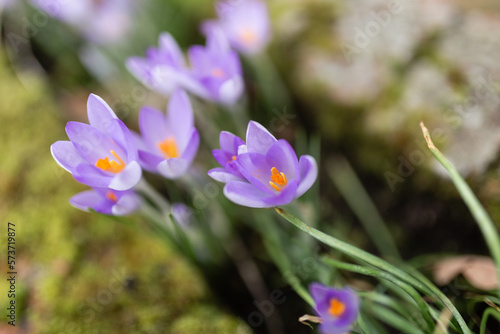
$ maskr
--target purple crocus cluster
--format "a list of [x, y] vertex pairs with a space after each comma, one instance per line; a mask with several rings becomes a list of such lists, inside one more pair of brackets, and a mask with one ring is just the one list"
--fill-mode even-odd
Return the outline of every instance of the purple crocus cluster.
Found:
[[207, 46], [193, 46], [189, 48], [188, 55], [191, 66], [187, 66], [183, 55], [177, 43], [169, 33], [164, 33], [160, 36], [158, 48], [152, 47], [147, 50], [145, 58], [137, 57], [129, 58], [126, 64], [131, 73], [149, 88], [168, 97], [176, 89], [182, 88], [204, 99], [224, 104], [233, 104], [241, 95], [243, 91], [243, 84], [241, 64], [236, 52], [230, 49], [227, 43], [218, 36], [218, 32], [214, 30], [214, 33], [207, 35]]
[[219, 15], [219, 20], [209, 20], [202, 24], [202, 30], [206, 36], [206, 46], [195, 45], [190, 47], [187, 52], [189, 62], [188, 66], [180, 48], [174, 38], [167, 32], [161, 34], [159, 40], [158, 47], [150, 47], [146, 52], [145, 57], [132, 57], [127, 60], [126, 64], [130, 72], [147, 87], [163, 95], [168, 96], [177, 89], [182, 88], [203, 99], [227, 105], [233, 104], [242, 96], [244, 85], [240, 60], [236, 51], [247, 53], [255, 53], [261, 50], [266, 44], [270, 36], [270, 27], [267, 9], [264, 2], [257, 0], [236, 0], [229, 2], [219, 2], [216, 7]]
[[315, 159], [308, 155], [301, 156], [299, 161], [295, 152], [288, 142], [282, 139], [278, 140], [259, 123], [252, 121], [248, 124], [246, 136], [246, 144], [238, 137], [227, 132], [222, 132], [220, 136], [220, 149], [213, 151], [213, 155], [222, 167], [210, 170], [208, 174], [216, 180], [226, 183], [224, 193], [227, 198], [237, 204], [250, 207], [261, 208], [271, 207], [288, 204], [294, 199], [299, 197], [311, 187], [317, 178], [318, 170]]
[[338, 289], [326, 286], [319, 283], [312, 283], [309, 288], [310, 292], [315, 303], [315, 309], [318, 315], [321, 319], [321, 324], [319, 327], [320, 332], [324, 334], [344, 334], [349, 332], [357, 318], [359, 313], [360, 304], [358, 295], [352, 289], [348, 288]]
[[186, 172], [196, 153], [199, 143], [198, 132], [194, 127], [191, 107], [186, 92], [176, 91], [169, 102], [167, 117], [155, 109], [148, 107], [142, 108], [139, 122], [143, 136], [132, 133], [101, 98], [91, 93], [87, 105], [89, 124], [77, 122], [67, 122], [66, 131], [70, 141], [58, 141], [51, 146], [51, 153], [58, 164], [72, 174], [75, 180], [94, 188], [71, 197], [70, 204], [83, 210], [92, 209], [97, 212], [106, 214], [123, 215], [130, 213], [139, 207], [140, 199], [133, 189], [141, 180], [143, 168], [151, 172], [158, 173], [168, 178], [177, 178]]
[[[255, 53], [261, 50], [268, 41], [270, 33], [268, 13], [264, 2], [259, 0], [236, 0], [217, 4], [218, 19], [206, 21], [202, 26], [207, 36], [206, 46], [191, 46], [188, 51], [189, 67], [174, 37], [164, 32], [159, 39], [159, 46], [148, 49], [145, 58], [133, 57], [126, 62], [131, 72], [151, 89], [171, 97], [166, 116], [160, 111], [151, 107], [144, 107], [140, 110], [139, 123], [141, 135], [131, 133], [102, 99], [94, 95], [90, 96], [88, 102], [89, 124], [69, 122], [66, 129], [70, 141], [60, 141], [52, 145], [51, 151], [57, 162], [72, 174], [77, 181], [90, 186], [94, 189], [73, 197], [70, 203], [80, 208], [90, 207], [99, 212], [118, 214], [126, 213], [126, 204], [135, 203], [133, 188], [141, 180], [142, 169], [173, 179], [178, 178], [186, 173], [194, 158], [199, 146], [199, 134], [194, 125], [193, 111], [185, 90], [205, 99], [227, 104], [235, 103], [243, 91], [242, 66], [235, 50], [246, 53]], [[220, 149], [213, 151], [213, 155], [222, 167], [213, 169], [208, 173], [212, 178], [225, 183], [224, 193], [227, 198], [240, 205], [261, 208], [287, 204], [307, 191], [315, 181], [318, 173], [316, 161], [310, 156], [301, 156], [299, 160], [290, 144], [284, 140], [278, 140], [259, 123], [251, 121], [247, 128], [246, 143], [240, 138], [228, 132], [220, 133]], [[60, 7], [58, 14], [71, 16]], [[78, 5], [85, 7], [90, 5], [83, 2]], [[70, 15], [85, 15], [76, 12]]]

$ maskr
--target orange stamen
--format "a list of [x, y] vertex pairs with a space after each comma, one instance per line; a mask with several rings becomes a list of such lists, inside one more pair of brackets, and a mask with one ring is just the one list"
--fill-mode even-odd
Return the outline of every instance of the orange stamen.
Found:
[[106, 193], [106, 198], [116, 203], [117, 202], [117, 198], [115, 194], [114, 194], [111, 190]]
[[342, 315], [345, 311], [345, 307], [346, 308], [344, 303], [335, 298], [332, 298], [330, 301], [330, 307], [328, 311], [332, 316], [338, 317]]
[[177, 145], [176, 141], [174, 137], [168, 137], [162, 141], [157, 143], [158, 148], [161, 150], [166, 159], [173, 158], [178, 158], [179, 156]]
[[270, 177], [272, 181], [268, 181], [272, 188], [278, 191], [281, 191], [283, 187], [287, 186], [287, 180], [285, 175], [282, 171], [281, 174], [276, 167], [272, 167], [271, 171], [272, 175]]
[[111, 150], [110, 153], [115, 157], [117, 161], [113, 160], [109, 160], [108, 156], [103, 159], [98, 159], [95, 165], [97, 167], [105, 171], [108, 171], [113, 173], [117, 173], [121, 171], [125, 166], [126, 165], [122, 159], [114, 152], [116, 151]]

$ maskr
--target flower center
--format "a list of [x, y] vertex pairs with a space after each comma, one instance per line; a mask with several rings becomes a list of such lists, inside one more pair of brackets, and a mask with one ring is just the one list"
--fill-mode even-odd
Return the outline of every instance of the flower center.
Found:
[[165, 158], [169, 159], [170, 158], [178, 158], [179, 156], [177, 145], [175, 138], [171, 136], [157, 143], [158, 148], [161, 150]]
[[344, 303], [335, 298], [332, 298], [330, 301], [330, 306], [328, 312], [331, 315], [337, 317], [341, 316], [345, 311], [345, 307], [346, 308]]
[[285, 175], [282, 171], [281, 174], [276, 167], [272, 167], [271, 170], [272, 175], [270, 177], [272, 181], [269, 181], [269, 183], [275, 190], [280, 191], [287, 185], [287, 180]]
[[108, 156], [103, 159], [98, 159], [95, 165], [97, 167], [105, 171], [108, 171], [113, 173], [117, 173], [121, 171], [125, 166], [126, 165], [122, 159], [114, 152], [116, 151], [111, 150], [110, 153], [115, 157], [117, 161], [113, 160], [109, 160]]
[[257, 40], [257, 36], [253, 30], [248, 28], [244, 28], [239, 32], [238, 36], [241, 41], [245, 44], [247, 45], [251, 45], [255, 43]]
[[117, 198], [115, 194], [111, 190], [107, 192], [105, 196], [106, 196], [106, 198], [116, 203], [117, 202]]
[[211, 74], [212, 76], [217, 78], [221, 78], [225, 76], [225, 72], [220, 68], [214, 68], [211, 72]]

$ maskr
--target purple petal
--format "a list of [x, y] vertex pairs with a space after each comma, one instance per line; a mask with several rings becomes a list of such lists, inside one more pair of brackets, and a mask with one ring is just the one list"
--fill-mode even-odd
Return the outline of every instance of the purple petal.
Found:
[[273, 166], [277, 168], [279, 172], [283, 172], [288, 179], [296, 179], [296, 181], [300, 183], [299, 163], [295, 152], [288, 142], [286, 140], [280, 139], [272, 145], [266, 154], [268, 161], [273, 161]]
[[240, 205], [249, 207], [258, 208], [273, 207], [262, 199], [269, 195], [264, 193], [249, 183], [240, 181], [231, 181], [226, 184], [223, 191], [225, 196], [230, 200], [235, 203]]
[[51, 153], [56, 162], [62, 167], [72, 174], [76, 166], [82, 163], [86, 163], [86, 161], [79, 155], [71, 141], [58, 141], [51, 145]]
[[81, 164], [76, 167], [73, 176], [78, 182], [85, 184], [92, 187], [98, 187], [107, 188], [112, 180], [112, 176], [106, 175], [98, 168], [92, 165], [88, 164]]
[[270, 208], [271, 207], [272, 207], [289, 204], [293, 199], [294, 199], [297, 188], [297, 184], [295, 180], [291, 180], [290, 182], [289, 180], [287, 186], [282, 189], [278, 194], [278, 195], [268, 197], [264, 199], [264, 202], [268, 204]]
[[109, 188], [121, 191], [130, 189], [136, 185], [140, 180], [142, 175], [142, 171], [140, 166], [136, 161], [132, 161], [120, 172], [115, 175], [109, 185]]
[[228, 171], [224, 168], [218, 167], [219, 168], [215, 168], [208, 171], [208, 175], [214, 179], [215, 180], [220, 182], [227, 183], [231, 181], [246, 181], [243, 178], [232, 173], [226, 172]]
[[266, 157], [266, 156], [261, 154], [255, 153], [247, 153], [238, 155], [236, 162], [240, 167], [238, 170], [250, 183], [264, 193], [275, 195], [275, 190], [271, 187], [269, 183], [271, 180], [271, 168], [274, 167]]
[[335, 322], [331, 321], [327, 321], [325, 322], [320, 324], [318, 328], [321, 333], [326, 334], [342, 334], [349, 333], [351, 326], [349, 325], [347, 326], [341, 327]]
[[182, 154], [181, 158], [185, 160], [188, 164], [191, 164], [198, 150], [200, 139], [197, 129], [193, 128], [190, 132], [191, 132], [191, 134]]
[[66, 133], [77, 151], [85, 160], [91, 164], [95, 163], [100, 159], [107, 157], [111, 159], [115, 159], [110, 152], [112, 149], [126, 164], [128, 159], [127, 155], [120, 146], [109, 137], [91, 126], [80, 122], [68, 122], [66, 126]]
[[272, 145], [277, 141], [275, 137], [265, 128], [260, 124], [254, 121], [250, 121], [248, 125], [246, 139], [247, 150], [249, 153], [253, 152], [255, 153], [266, 154]]
[[219, 149], [216, 149], [212, 150], [212, 155], [221, 166], [225, 166], [229, 163], [233, 161], [232, 157], [237, 155], [234, 155], [226, 151]]
[[309, 285], [309, 290], [314, 301], [315, 301], [316, 305], [320, 302], [327, 300], [329, 292], [330, 292], [330, 288], [322, 284], [318, 283], [313, 283]]
[[105, 214], [111, 214], [112, 210], [113, 202], [102, 197], [97, 191], [93, 190], [86, 190], [88, 191], [81, 192], [71, 197], [69, 201], [71, 205], [81, 210], [85, 211], [89, 211], [89, 207], [97, 212]]
[[206, 37], [206, 42], [207, 48], [214, 52], [220, 53], [229, 52], [230, 48], [229, 42], [223, 31], [216, 21], [209, 20], [202, 23], [202, 31]]
[[[323, 330], [327, 330], [331, 328], [349, 328], [352, 323], [356, 320], [359, 312], [359, 298], [353, 290], [349, 288], [340, 289], [332, 288], [316, 283], [312, 283], [309, 288], [316, 305], [316, 310], [319, 316], [322, 318], [324, 327]], [[345, 305], [345, 312], [337, 317], [329, 314], [330, 302], [333, 299], [337, 299]], [[337, 332], [341, 334], [345, 332]]]
[[138, 133], [131, 131], [131, 135], [138, 150], [148, 150], [148, 148], [146, 145], [146, 144], [143, 139]]
[[262, 208], [288, 204], [292, 201], [297, 187], [295, 180], [292, 180], [279, 194], [269, 194], [261, 191], [250, 183], [238, 181], [229, 181], [224, 188], [224, 195], [233, 202], [237, 204], [249, 207]]
[[[218, 11], [222, 28], [225, 32], [234, 48], [241, 52], [252, 54], [260, 51], [266, 44], [270, 37], [270, 30], [269, 17], [266, 4], [263, 1], [249, 0], [237, 2], [234, 6], [228, 7], [224, 10]], [[245, 38], [247, 33], [251, 33], [252, 39]]]
[[318, 167], [315, 159], [311, 156], [307, 155], [300, 156], [299, 166], [300, 172], [300, 182], [296, 194], [296, 199], [302, 195], [313, 185], [317, 178], [318, 172]]
[[175, 39], [167, 32], [163, 32], [160, 36], [159, 41], [159, 45], [161, 52], [169, 55], [172, 63], [178, 66], [184, 66], [184, 58], [182, 53]]
[[111, 133], [118, 131], [117, 124], [113, 121], [118, 118], [109, 106], [103, 99], [98, 96], [94, 94], [90, 94], [87, 103], [87, 108], [89, 123], [91, 126], [104, 133], [109, 135]]
[[218, 99], [220, 103], [231, 105], [235, 103], [243, 93], [244, 85], [243, 80], [241, 76], [237, 75], [229, 80], [227, 80], [220, 86], [218, 94], [219, 95]]
[[141, 201], [139, 196], [132, 191], [127, 191], [120, 197], [115, 205], [113, 205], [111, 211], [113, 215], [120, 216], [127, 215], [131, 213], [137, 209], [140, 205]]
[[171, 135], [167, 127], [166, 122], [166, 118], [164, 114], [160, 111], [154, 108], [150, 107], [144, 107], [140, 109], [139, 120], [139, 127], [143, 138], [148, 146], [150, 151], [161, 153], [157, 146], [159, 142], [163, 141], [166, 138]]
[[192, 108], [188, 97], [185, 91], [181, 90], [177, 90], [173, 94], [168, 103], [167, 112], [166, 123], [173, 133], [178, 147], [179, 152], [183, 152], [185, 149], [192, 134], [192, 129], [194, 124]]
[[192, 67], [199, 73], [203, 75], [210, 72], [212, 67], [212, 64], [210, 60], [210, 55], [207, 50], [203, 46], [197, 45], [193, 45], [188, 50], [188, 55], [189, 61]]
[[239, 137], [231, 133], [226, 131], [222, 131], [220, 134], [220, 148], [225, 151], [226, 151], [233, 154], [231, 155], [237, 155], [238, 151], [238, 147], [245, 144], [243, 140]]
[[147, 170], [151, 172], [156, 173], [158, 164], [164, 160], [164, 158], [155, 154], [140, 150], [139, 149], [138, 155], [139, 153], [139, 160], [142, 167]]
[[127, 152], [127, 161], [134, 161], [138, 159], [137, 145], [131, 131], [128, 128], [121, 120], [114, 121], [117, 122], [120, 130], [112, 134], [112, 138], [124, 148]]
[[146, 85], [150, 85], [151, 81], [151, 72], [150, 74], [151, 66], [147, 60], [141, 57], [131, 57], [126, 60], [126, 67], [138, 80], [142, 82]]
[[169, 158], [171, 159], [163, 160], [159, 165], [158, 163], [157, 169], [160, 174], [169, 179], [174, 179], [179, 177], [183, 175], [186, 171], [190, 164], [185, 160], [181, 158]]

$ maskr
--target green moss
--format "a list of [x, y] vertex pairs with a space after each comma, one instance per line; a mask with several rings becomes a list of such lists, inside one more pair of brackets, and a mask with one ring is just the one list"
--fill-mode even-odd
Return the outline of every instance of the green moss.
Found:
[[[208, 328], [204, 333], [235, 333], [238, 328], [247, 328], [234, 318], [217, 309], [212, 303], [210, 294], [198, 272], [157, 238], [130, 227], [126, 227], [107, 217], [78, 211], [69, 205], [68, 200], [73, 194], [85, 189], [53, 161], [49, 148], [54, 141], [66, 139], [64, 125], [56, 113], [57, 107], [45, 90], [43, 82], [36, 78], [24, 78], [22, 85], [11, 72], [0, 54], [0, 87], [3, 109], [0, 117], [3, 158], [0, 162], [0, 194], [2, 198], [0, 220], [5, 223], [9, 221], [16, 224], [16, 268], [19, 272], [17, 284], [17, 304], [26, 306], [18, 308], [18, 320], [30, 327], [30, 333], [198, 333], [200, 328]], [[7, 305], [6, 295], [1, 293], [0, 306]], [[6, 291], [7, 281], [1, 280], [0, 291]], [[1, 232], [0, 239], [4, 245], [6, 234]], [[0, 269], [6, 273], [5, 261]]]

